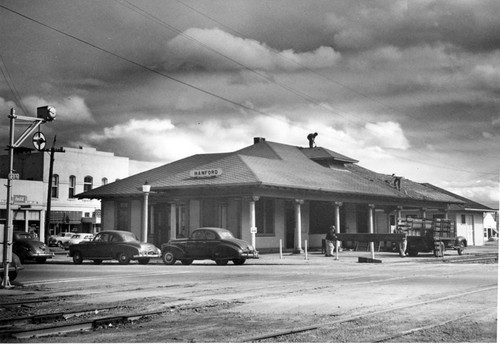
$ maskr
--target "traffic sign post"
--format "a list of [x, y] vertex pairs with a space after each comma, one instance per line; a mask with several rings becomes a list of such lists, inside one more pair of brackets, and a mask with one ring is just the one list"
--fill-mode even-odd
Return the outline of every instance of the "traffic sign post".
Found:
[[43, 133], [39, 132], [38, 132], [34, 134], [32, 139], [34, 147], [39, 151], [40, 151], [44, 149], [46, 144], [46, 139]]
[[[11, 109], [9, 117], [10, 121], [10, 130], [8, 150], [9, 152], [9, 170], [7, 182], [6, 215], [6, 227], [4, 231], [3, 242], [3, 263], [4, 273], [1, 285], [2, 288], [9, 288], [11, 287], [9, 279], [9, 266], [12, 259], [12, 252], [8, 249], [12, 245], [13, 221], [11, 210], [11, 206], [12, 180], [18, 180], [20, 177], [19, 173], [14, 173], [13, 165], [14, 165], [13, 157], [14, 149], [19, 147], [26, 138], [30, 135], [43, 123], [54, 120], [56, 116], [55, 108], [49, 106], [37, 108], [37, 118], [22, 116], [16, 116], [14, 107]], [[28, 127], [21, 135], [16, 142], [15, 139], [15, 125], [16, 119], [18, 119], [29, 123]], [[41, 136], [39, 136], [37, 141], [39, 146], [43, 145], [41, 140], [43, 136], [40, 132]]]

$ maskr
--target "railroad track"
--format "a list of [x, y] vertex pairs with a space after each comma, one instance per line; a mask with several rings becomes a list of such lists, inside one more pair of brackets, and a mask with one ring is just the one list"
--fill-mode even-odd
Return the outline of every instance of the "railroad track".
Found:
[[[295, 341], [289, 339], [298, 334], [325, 329], [331, 330], [339, 327], [347, 323], [362, 319], [369, 319], [370, 322], [377, 316], [387, 313], [392, 313], [401, 310], [409, 309], [447, 301], [472, 294], [492, 291], [497, 289], [497, 285], [491, 286], [437, 298], [433, 298], [420, 302], [416, 302], [399, 306], [387, 308], [379, 311], [373, 311], [351, 316], [344, 316], [334, 320], [310, 326], [290, 328], [292, 329], [282, 330], [250, 337], [243, 338], [237, 342], [265, 342], [270, 340], [274, 341], [279, 338], [279, 342], [290, 342]], [[374, 338], [365, 338], [362, 342], [386, 342], [390, 340], [403, 337], [413, 333], [445, 325], [452, 322], [473, 317], [479, 314], [490, 313], [496, 315], [496, 307], [491, 307], [470, 312], [463, 315], [421, 326], [414, 327], [409, 329], [397, 331], [389, 335], [382, 336], [378, 336]]]
[[[18, 340], [65, 334], [71, 332], [110, 328], [115, 327], [120, 324], [130, 323], [146, 317], [157, 316], [173, 310], [193, 310], [201, 308], [219, 307], [220, 303], [214, 304], [180, 305], [166, 305], [162, 309], [150, 312], [134, 312], [126, 313], [122, 311], [116, 314], [101, 315], [119, 307], [109, 307], [97, 309], [84, 309], [45, 314], [21, 317], [14, 319], [5, 319], [0, 322], [0, 338], [13, 338]], [[348, 323], [364, 319], [370, 319], [370, 321], [385, 314], [391, 314], [398, 311], [442, 303], [469, 295], [493, 291], [497, 289], [497, 285], [492, 285], [465, 291], [442, 297], [431, 297], [424, 301], [409, 303], [380, 310], [363, 312], [353, 315], [340, 316], [334, 320], [310, 326], [298, 327], [267, 333], [241, 339], [237, 342], [258, 342], [271, 340], [279, 338], [279, 341], [289, 341], [290, 336], [323, 329], [330, 330]], [[383, 342], [393, 339], [402, 337], [415, 332], [443, 325], [461, 319], [473, 317], [480, 313], [491, 312], [497, 309], [490, 308], [470, 312], [454, 318], [444, 320], [438, 323], [429, 324], [395, 332], [389, 335], [370, 339], [369, 342]], [[25, 324], [31, 324], [26, 328], [16, 327]], [[77, 320], [67, 322], [70, 317]], [[83, 320], [77, 319], [84, 316]]]

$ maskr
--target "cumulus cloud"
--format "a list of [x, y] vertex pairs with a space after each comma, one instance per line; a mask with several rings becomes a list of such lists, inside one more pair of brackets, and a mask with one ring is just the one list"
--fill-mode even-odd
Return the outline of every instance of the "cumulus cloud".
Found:
[[477, 65], [472, 72], [472, 76], [474, 77], [477, 82], [481, 84], [496, 90], [500, 90], [500, 67], [491, 65]]
[[30, 96], [23, 99], [23, 103], [30, 109], [35, 109], [42, 106], [48, 105], [55, 106], [57, 113], [57, 118], [66, 122], [73, 123], [94, 123], [95, 121], [90, 110], [81, 96], [71, 96], [60, 100], [54, 99], [46, 99], [35, 96]]
[[334, 66], [340, 58], [340, 54], [330, 47], [322, 46], [313, 51], [299, 52], [290, 49], [279, 51], [253, 39], [247, 39], [234, 36], [217, 28], [207, 29], [191, 28], [167, 43], [168, 59], [166, 69], [211, 70], [238, 70], [247, 68], [262, 70], [286, 70], [290, 71], [302, 69], [314, 69]]
[[387, 122], [369, 123], [365, 124], [366, 131], [364, 132], [367, 144], [384, 148], [390, 148], [404, 150], [408, 149], [410, 146], [409, 142], [405, 136], [400, 124], [392, 121]]

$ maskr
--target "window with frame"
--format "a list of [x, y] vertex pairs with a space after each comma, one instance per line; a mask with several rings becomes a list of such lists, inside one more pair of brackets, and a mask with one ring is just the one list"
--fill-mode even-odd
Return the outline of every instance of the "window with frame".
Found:
[[70, 198], [74, 198], [75, 194], [76, 184], [76, 177], [73, 175], [72, 174], [69, 178], [69, 182], [68, 197]]
[[86, 192], [92, 190], [93, 186], [93, 177], [90, 176], [86, 176], [84, 179], [84, 192]]
[[466, 220], [466, 216], [465, 214], [461, 214], [461, 224], [465, 224], [467, 223]]
[[59, 175], [55, 174], [52, 177], [51, 196], [53, 198], [59, 198]]
[[255, 211], [257, 231], [257, 235], [274, 235], [275, 203], [274, 199], [261, 198], [255, 205]]

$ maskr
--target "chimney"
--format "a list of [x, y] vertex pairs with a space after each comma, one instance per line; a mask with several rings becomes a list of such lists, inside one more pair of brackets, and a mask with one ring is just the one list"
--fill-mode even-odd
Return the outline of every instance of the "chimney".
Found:
[[254, 144], [261, 143], [259, 142], [264, 142], [265, 140], [265, 138], [261, 137], [254, 137]]

